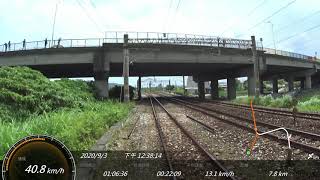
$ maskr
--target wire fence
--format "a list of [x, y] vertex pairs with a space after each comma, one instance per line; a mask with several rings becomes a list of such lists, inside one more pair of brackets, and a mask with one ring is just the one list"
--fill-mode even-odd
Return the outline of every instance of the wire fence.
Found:
[[[7, 43], [0, 45], [0, 52], [18, 51], [39, 49], [52, 48], [66, 48], [89, 47], [101, 47], [105, 43], [124, 43], [124, 35], [127, 34], [129, 38], [128, 43], [135, 44], [159, 44], [182, 45], [205, 46], [218, 47], [231, 48], [246, 49], [250, 49], [252, 45], [251, 40], [247, 40], [227, 38], [220, 37], [214, 36], [198, 35], [190, 34], [168, 33], [152, 32], [127, 32], [121, 31], [115, 32], [107, 31], [104, 38], [69, 39], [47, 40], [26, 42], [14, 43]], [[286, 51], [278, 50], [267, 48], [262, 48], [262, 44], [257, 40], [257, 49], [265, 51], [265, 53], [270, 54], [274, 54], [308, 60], [314, 60], [314, 57], [296, 53]]]

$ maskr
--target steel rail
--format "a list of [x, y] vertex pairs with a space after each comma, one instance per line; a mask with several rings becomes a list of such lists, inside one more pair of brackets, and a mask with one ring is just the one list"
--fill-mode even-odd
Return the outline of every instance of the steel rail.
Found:
[[[165, 157], [166, 155], [166, 160], [168, 164], [169, 168], [169, 170], [173, 172], [174, 170], [168, 154], [168, 152], [165, 142], [164, 134], [161, 127], [156, 111], [153, 104], [152, 99], [150, 96], [149, 98], [152, 110], [153, 115], [156, 125], [160, 139], [160, 141], [162, 145], [164, 151]], [[172, 179], [176, 180], [176, 177], [174, 176], [173, 175]]]
[[[256, 133], [254, 129], [251, 128], [244, 125], [239, 124], [231, 120], [228, 120], [220, 117], [220, 116], [209, 113], [209, 112], [202, 109], [194, 105], [186, 104], [182, 102], [175, 100], [174, 100], [167, 98], [169, 101], [174, 102], [181, 105], [198, 112], [200, 112], [208, 116], [229, 124], [237, 127], [252, 133]], [[293, 141], [291, 139], [291, 146], [297, 148], [302, 149], [307, 152], [311, 153], [315, 153], [316, 155], [320, 156], [320, 149], [312, 146], [300, 143], [301, 142]], [[287, 145], [287, 139], [279, 138], [278, 136], [271, 134], [265, 134], [264, 136], [279, 142], [283, 144]]]
[[[220, 163], [215, 155], [212, 154], [203, 146], [195, 139], [195, 137], [190, 134], [187, 129], [182, 126], [177, 120], [162, 104], [159, 100], [154, 97], [152, 97], [158, 104], [166, 113], [170, 118], [181, 130], [185, 135], [189, 137], [192, 141], [202, 152], [206, 154], [206, 156], [210, 158], [212, 162], [216, 165], [222, 170], [225, 172], [229, 172], [229, 170]], [[233, 177], [229, 177], [229, 178], [234, 180], [237, 178]]]
[[[265, 112], [265, 113], [281, 115], [286, 116], [290, 116], [290, 118], [293, 114], [293, 112], [288, 110], [271, 108], [261, 107], [255, 107], [255, 111], [260, 112]], [[316, 113], [310, 113], [300, 112], [296, 112], [295, 115], [295, 117], [306, 119], [307, 119], [313, 120], [320, 121], [320, 114]], [[207, 100], [205, 101], [212, 102], [228, 106], [238, 107], [247, 108], [245, 109], [250, 109], [249, 105], [231, 103], [223, 102], [212, 100]]]
[[[171, 98], [184, 103], [198, 107], [204, 109], [208, 111], [214, 112], [220, 114], [226, 115], [233, 118], [237, 119], [244, 122], [252, 122], [252, 120], [248, 118], [240, 117], [235, 115], [229, 114], [216, 110], [206, 107], [199, 105], [194, 104], [189, 102], [174, 98]], [[309, 138], [315, 140], [320, 140], [320, 134], [318, 134], [302, 131], [294, 129], [288, 128], [286, 126], [286, 128], [291, 134], [298, 135], [300, 136]], [[272, 124], [259, 121], [256, 121], [257, 125], [263, 126], [266, 127], [275, 129], [277, 128], [281, 128], [281, 126], [274, 125]]]

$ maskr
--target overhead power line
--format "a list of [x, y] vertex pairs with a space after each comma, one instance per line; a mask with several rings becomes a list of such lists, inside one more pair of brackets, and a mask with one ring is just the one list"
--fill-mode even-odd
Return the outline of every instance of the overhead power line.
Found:
[[[317, 48], [320, 46], [314, 47], [319, 43], [319, 39], [315, 38], [314, 39], [306, 41], [306, 42], [302, 44], [305, 50], [305, 48], [307, 48], [311, 49], [311, 48], [315, 49], [313, 48]], [[310, 44], [315, 44], [315, 45], [311, 47]]]
[[[277, 43], [281, 43], [289, 40], [293, 38], [297, 37], [302, 34], [316, 29], [319, 28], [320, 28], [320, 24], [319, 24], [317, 25], [316, 25], [307, 29], [302, 32], [296, 33], [292, 35], [288, 36], [287, 37], [282, 39], [278, 41], [277, 42]], [[268, 46], [271, 44], [266, 45]]]
[[174, 13], [172, 23], [174, 24], [176, 19], [176, 15], [178, 11], [180, 5], [180, 1], [182, 0], [179, 0]]
[[291, 5], [295, 3], [297, 1], [295, 0], [294, 0], [290, 2], [273, 13], [269, 16], [265, 18], [258, 23], [253, 26], [252, 27], [247, 30], [249, 30], [253, 29], [258, 26], [265, 22], [267, 22], [265, 21], [276, 15], [287, 8]]
[[[249, 13], [246, 15], [249, 16], [253, 13], [259, 8], [264, 5], [267, 1], [268, 0], [264, 0], [256, 6], [251, 10], [250, 9]], [[229, 26], [222, 32], [220, 36], [221, 36], [226, 32], [230, 30], [231, 28], [235, 26], [234, 22], [233, 24]]]
[[[257, 27], [263, 23], [264, 23], [269, 19], [276, 15], [287, 8], [291, 5], [295, 3], [298, 0], [295, 0], [291, 1], [284, 6], [281, 7], [281, 8], [274, 12], [270, 15], [257, 23], [248, 29], [248, 31], [249, 31]], [[244, 35], [245, 34], [241, 34], [235, 37], [240, 37]]]
[[99, 31], [103, 32], [98, 24], [91, 16], [86, 9], [81, 3], [79, 0], [76, 0], [76, 1], [78, 4], [82, 9], [85, 13], [85, 14], [88, 18], [89, 20], [93, 22], [93, 25], [94, 23], [96, 27]]
[[163, 28], [164, 33], [166, 31], [166, 27], [168, 22], [169, 17], [172, 4], [173, 0], [170, 0], [170, 2], [168, 10], [167, 15], [164, 21]]
[[248, 16], [249, 16], [253, 13], [259, 8], [264, 5], [267, 1], [268, 0], [263, 0], [263, 1], [250, 11], [249, 10]]
[[180, 0], [179, 0], [177, 5], [175, 13], [177, 12], [180, 4]]
[[315, 12], [306, 16], [305, 16], [302, 18], [298, 20], [293, 22], [281, 27], [278, 29], [277, 29], [275, 33], [281, 32], [283, 30], [289, 27], [289, 26], [304, 22], [306, 20], [311, 17], [316, 15], [320, 13], [320, 10], [319, 10]]
[[93, 12], [95, 13], [98, 18], [99, 22], [102, 22], [104, 26], [104, 28], [108, 29], [111, 27], [107, 24], [105, 23], [108, 21], [105, 21], [102, 14], [98, 11], [97, 7], [93, 1], [94, 0], [87, 0], [87, 4], [88, 4], [93, 8]]

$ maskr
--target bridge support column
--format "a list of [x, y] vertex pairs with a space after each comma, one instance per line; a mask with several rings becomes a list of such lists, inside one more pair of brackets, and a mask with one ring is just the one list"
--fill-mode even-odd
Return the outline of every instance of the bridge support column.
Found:
[[301, 79], [300, 82], [300, 90], [305, 89], [305, 79]]
[[227, 81], [227, 96], [229, 100], [235, 99], [236, 97], [236, 82], [235, 78], [228, 78]]
[[141, 76], [139, 76], [137, 84], [138, 96], [138, 100], [141, 100]]
[[288, 86], [289, 92], [294, 90], [294, 79], [291, 75], [288, 79]]
[[274, 94], [278, 93], [278, 79], [277, 78], [273, 78], [272, 80], [273, 92]]
[[262, 94], [263, 96], [264, 90], [264, 86], [262, 78], [259, 83], [259, 88], [260, 94]]
[[255, 79], [253, 75], [249, 75], [247, 80], [248, 86], [248, 96], [255, 96], [255, 86], [256, 84]]
[[96, 90], [96, 94], [97, 98], [102, 100], [105, 99], [109, 97], [108, 88], [108, 82], [110, 67], [110, 62], [106, 55], [105, 56], [104, 48], [105, 44], [104, 44], [100, 51], [96, 52], [93, 59], [93, 69], [95, 82], [94, 82]]
[[95, 72], [94, 79], [95, 79], [94, 83], [95, 85], [97, 98], [101, 100], [106, 99], [109, 97], [108, 88], [108, 83], [109, 73], [107, 72]]
[[218, 81], [219, 80], [211, 80], [210, 86], [211, 88], [210, 92], [211, 94], [211, 99], [218, 99], [219, 97]]
[[312, 87], [312, 85], [311, 76], [309, 75], [305, 77], [305, 89], [311, 89]]
[[198, 94], [200, 99], [205, 99], [205, 88], [204, 81], [199, 81], [198, 84]]

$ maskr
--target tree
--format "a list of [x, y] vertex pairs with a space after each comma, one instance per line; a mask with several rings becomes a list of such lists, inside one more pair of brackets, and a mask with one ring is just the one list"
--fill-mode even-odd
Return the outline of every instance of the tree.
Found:
[[241, 81], [238, 79], [236, 79], [236, 90], [242, 90], [243, 89]]
[[174, 88], [174, 85], [167, 85], [166, 88], [167, 91], [171, 91], [174, 90], [175, 86]]
[[246, 79], [243, 83], [243, 89], [246, 90], [248, 89], [248, 81]]

